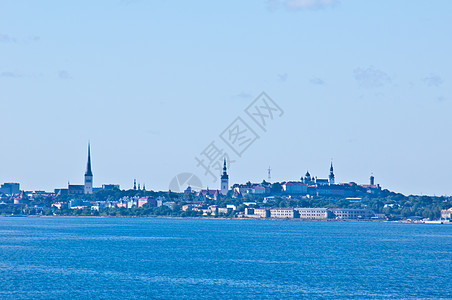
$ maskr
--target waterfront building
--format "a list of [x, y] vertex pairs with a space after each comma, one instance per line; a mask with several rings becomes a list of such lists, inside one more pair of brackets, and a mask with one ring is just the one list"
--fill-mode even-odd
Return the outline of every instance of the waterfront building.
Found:
[[441, 210], [441, 219], [446, 219], [451, 220], [452, 218], [452, 208], [450, 208], [446, 210]]
[[247, 207], [246, 209], [245, 207], [245, 215], [246, 217], [257, 218], [269, 218], [270, 216], [270, 209], [268, 208], [251, 208]]
[[229, 188], [229, 177], [227, 173], [226, 159], [224, 159], [224, 162], [223, 173], [221, 177], [221, 194], [223, 195], [227, 195]]
[[299, 218], [299, 214], [298, 211], [297, 211], [292, 208], [273, 208], [271, 209], [270, 210], [270, 217], [273, 218]]
[[366, 209], [362, 209], [342, 208], [333, 208], [329, 210], [334, 214], [334, 215], [336, 219], [369, 219], [373, 217], [374, 216], [374, 212], [370, 210]]
[[328, 211], [328, 208], [295, 208], [296, 211], [298, 211], [299, 216], [301, 219], [312, 220], [325, 220], [331, 217], [332, 216], [331, 212]]

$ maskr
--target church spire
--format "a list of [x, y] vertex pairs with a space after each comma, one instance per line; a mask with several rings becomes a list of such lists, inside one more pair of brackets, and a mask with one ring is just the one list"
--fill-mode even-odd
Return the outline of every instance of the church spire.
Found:
[[227, 195], [227, 194], [229, 190], [229, 177], [227, 173], [227, 168], [226, 159], [225, 157], [224, 162], [223, 173], [221, 177], [221, 191], [220, 191], [222, 195]]
[[335, 178], [333, 166], [333, 165], [331, 161], [330, 171], [329, 180], [329, 184], [334, 184], [335, 182]]
[[88, 156], [87, 167], [84, 178], [85, 176], [84, 193], [87, 194], [92, 194], [93, 192], [93, 176], [91, 168], [91, 164], [90, 147], [90, 142], [88, 145]]
[[88, 145], [88, 155], [87, 168], [85, 174], [85, 176], [93, 176], [91, 168], [91, 164], [90, 149], [90, 142]]
[[227, 168], [226, 159], [224, 159], [223, 176], [222, 174], [221, 179], [228, 179], [229, 175], [228, 177], [227, 171]]

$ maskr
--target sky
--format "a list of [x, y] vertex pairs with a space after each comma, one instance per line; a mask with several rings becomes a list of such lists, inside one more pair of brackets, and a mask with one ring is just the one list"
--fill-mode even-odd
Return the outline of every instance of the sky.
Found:
[[[271, 181], [299, 180], [307, 171], [320, 178], [326, 178], [332, 160], [337, 182], [368, 183], [371, 173], [383, 188], [406, 194], [452, 195], [451, 119], [452, 105], [451, 73], [452, 33], [452, 2], [444, 0], [431, 1], [289, 0], [169, 1], [160, 0], [48, 1], [5, 0], [0, 2], [0, 121], [1, 127], [0, 182], [19, 182], [22, 189], [52, 191], [70, 184], [82, 184], [87, 161], [87, 146], [90, 141], [95, 187], [110, 183], [120, 184], [123, 189], [131, 188], [134, 180], [152, 190], [167, 190], [174, 178], [183, 173], [192, 174], [201, 181], [201, 187], [219, 188], [220, 165], [224, 157], [228, 157], [230, 184], [268, 180], [268, 168], [271, 167]], [[262, 115], [252, 114], [256, 106]]]

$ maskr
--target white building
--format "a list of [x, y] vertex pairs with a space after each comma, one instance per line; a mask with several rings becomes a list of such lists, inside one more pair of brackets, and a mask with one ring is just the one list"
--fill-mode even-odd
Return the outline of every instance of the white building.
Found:
[[249, 207], [245, 208], [245, 215], [246, 217], [257, 218], [269, 218], [270, 216], [270, 210], [267, 208], [247, 208]]
[[374, 216], [374, 212], [370, 210], [366, 209], [362, 209], [342, 208], [333, 208], [329, 210], [334, 214], [336, 219], [369, 219], [373, 217]]
[[273, 218], [297, 218], [298, 216], [298, 212], [292, 208], [274, 208], [270, 209], [270, 217]]
[[328, 219], [329, 215], [329, 212], [327, 208], [295, 208], [296, 212], [297, 210], [301, 219], [314, 220], [324, 220]]

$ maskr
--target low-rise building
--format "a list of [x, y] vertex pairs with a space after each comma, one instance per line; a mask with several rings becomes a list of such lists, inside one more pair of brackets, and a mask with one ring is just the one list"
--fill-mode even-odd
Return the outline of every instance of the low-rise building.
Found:
[[85, 186], [83, 185], [68, 185], [68, 194], [71, 195], [83, 195], [85, 192]]
[[247, 207], [246, 209], [245, 207], [245, 215], [246, 217], [255, 218], [269, 218], [270, 216], [270, 209], [268, 208], [251, 208]]
[[217, 208], [217, 211], [216, 212], [218, 215], [223, 214], [227, 214], [232, 211], [233, 210], [231, 210], [227, 208]]
[[236, 205], [232, 205], [230, 204], [226, 206], [227, 208], [233, 210], [233, 211], [237, 210], [237, 209]]
[[299, 214], [298, 211], [297, 211], [292, 208], [273, 208], [271, 209], [270, 210], [270, 217], [273, 218], [299, 218]]
[[295, 208], [296, 211], [298, 211], [299, 216], [301, 219], [312, 220], [325, 220], [332, 217], [332, 213], [326, 208]]
[[118, 184], [103, 184], [102, 187], [103, 190], [120, 190], [120, 185]]
[[333, 208], [329, 210], [334, 214], [334, 215], [336, 219], [369, 219], [373, 217], [374, 216], [374, 212], [370, 210], [366, 209], [362, 209], [342, 208]]

